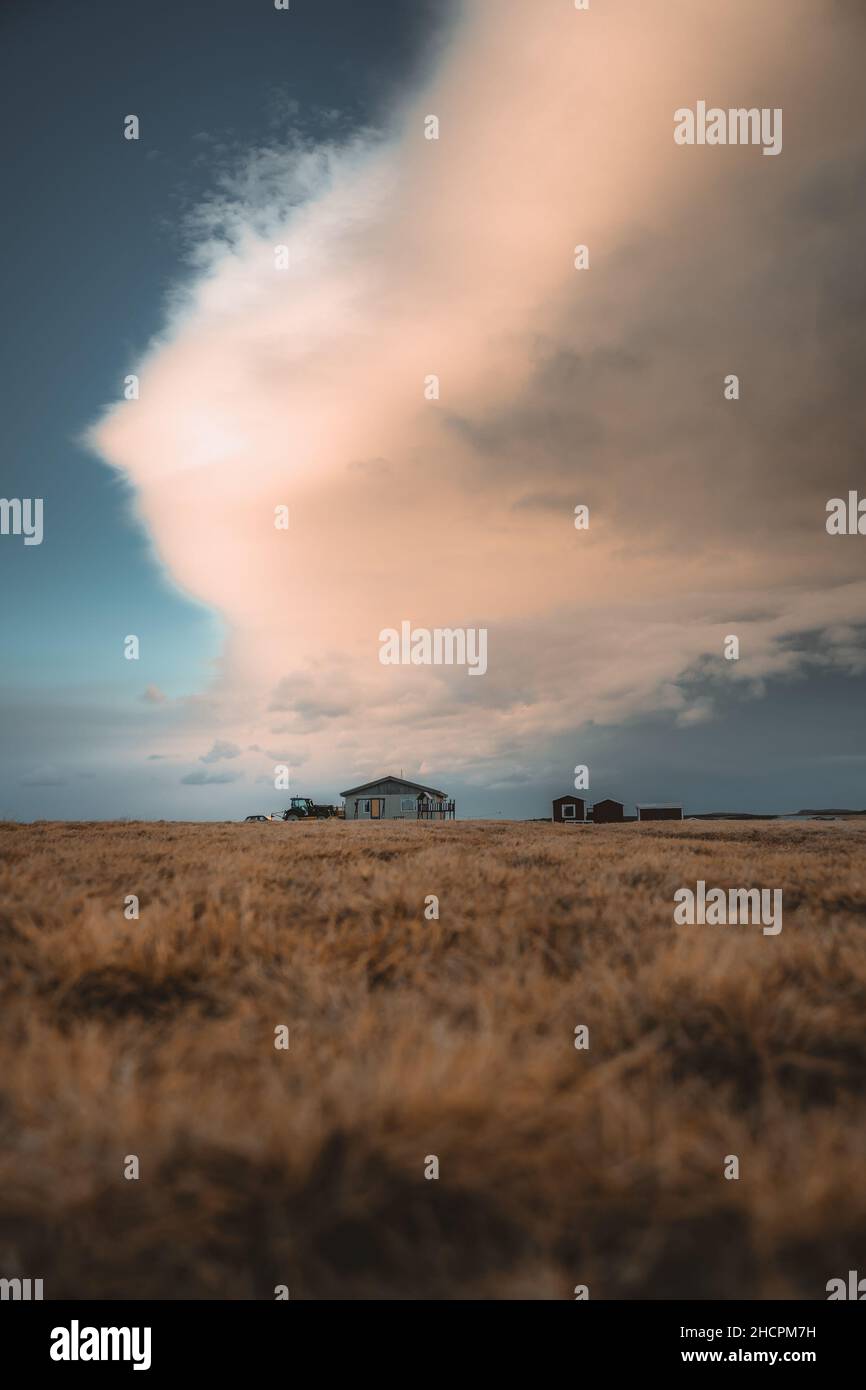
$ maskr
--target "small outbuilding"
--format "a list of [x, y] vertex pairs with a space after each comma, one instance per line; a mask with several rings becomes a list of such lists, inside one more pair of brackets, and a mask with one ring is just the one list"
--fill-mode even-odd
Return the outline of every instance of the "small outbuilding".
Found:
[[585, 811], [585, 800], [573, 795], [567, 795], [553, 800], [552, 805], [553, 814], [552, 818], [554, 823], [565, 823], [584, 822], [586, 818]]
[[603, 799], [594, 803], [592, 813], [594, 823], [615, 823], [624, 821], [624, 805], [612, 799]]
[[683, 811], [681, 806], [670, 804], [642, 804], [637, 805], [638, 821], [683, 820]]

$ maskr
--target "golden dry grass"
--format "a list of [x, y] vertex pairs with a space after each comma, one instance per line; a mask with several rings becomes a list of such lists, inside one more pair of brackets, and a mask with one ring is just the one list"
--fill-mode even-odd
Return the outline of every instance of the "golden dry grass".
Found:
[[[292, 1298], [569, 1298], [579, 1282], [596, 1298], [824, 1298], [826, 1280], [866, 1266], [866, 888], [864, 823], [613, 826], [578, 829], [541, 824], [321, 824], [304, 825], [52, 824], [0, 826], [2, 905], [0, 912], [0, 1274], [44, 1278], [46, 1298], [272, 1298], [275, 1284], [288, 1284]], [[783, 888], [784, 931], [766, 938], [757, 926], [674, 927], [673, 892], [700, 879], [717, 886]], [[140, 1156], [140, 1181], [122, 1178], [126, 1154]], [[590, 1026], [590, 1050], [574, 1050], [574, 1025]], [[741, 1180], [724, 1180], [725, 1155], [739, 1155]], [[440, 921], [424, 920], [425, 895], [440, 897]], [[123, 900], [140, 896], [141, 920], [124, 920]], [[290, 1027], [290, 1051], [274, 1050], [274, 1028]], [[424, 1180], [426, 1155], [440, 1158], [440, 1181]]]

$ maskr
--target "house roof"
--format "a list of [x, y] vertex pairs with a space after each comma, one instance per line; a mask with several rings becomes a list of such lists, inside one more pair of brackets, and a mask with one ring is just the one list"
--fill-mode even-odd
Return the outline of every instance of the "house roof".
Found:
[[378, 788], [382, 788], [389, 784], [393, 784], [398, 794], [401, 790], [412, 791], [417, 793], [422, 792], [435, 797], [446, 798], [446, 792], [391, 775], [387, 774], [365, 784], [348, 789], [339, 793], [343, 797], [347, 797], [364, 794]]
[[573, 794], [569, 794], [553, 799], [553, 804], [557, 804], [569, 802], [579, 802], [585, 805], [585, 798], [580, 797]]

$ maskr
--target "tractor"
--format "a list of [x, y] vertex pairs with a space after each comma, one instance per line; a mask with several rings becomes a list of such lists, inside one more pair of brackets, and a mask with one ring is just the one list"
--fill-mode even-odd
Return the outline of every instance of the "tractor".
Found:
[[292, 797], [290, 807], [283, 812], [283, 820], [325, 819], [335, 816], [337, 812], [334, 806], [315, 804], [309, 797]]

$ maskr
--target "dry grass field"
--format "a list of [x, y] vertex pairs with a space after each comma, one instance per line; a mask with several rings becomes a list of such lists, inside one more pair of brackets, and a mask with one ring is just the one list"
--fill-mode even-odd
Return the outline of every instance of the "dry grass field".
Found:
[[[826, 1298], [826, 1280], [866, 1266], [866, 824], [633, 824], [585, 829], [516, 823], [322, 824], [45, 824], [0, 826], [0, 1275], [44, 1278], [46, 1298], [272, 1298], [279, 1283], [295, 1298], [572, 1299], [575, 1284], [588, 1284], [591, 1298]], [[784, 930], [766, 937], [758, 926], [673, 926], [673, 892], [700, 879], [719, 887], [782, 887]], [[141, 920], [124, 919], [125, 895], [139, 895]], [[739, 1181], [722, 1176], [726, 1154], [740, 1157]], [[124, 1158], [139, 1156], [140, 1180], [124, 1179]], [[589, 1026], [590, 1050], [575, 1050], [574, 1028]], [[440, 898], [440, 920], [424, 920], [428, 894]], [[439, 1157], [439, 1181], [424, 1179], [426, 1156]], [[290, 1028], [289, 1050], [274, 1048], [277, 1026]]]

